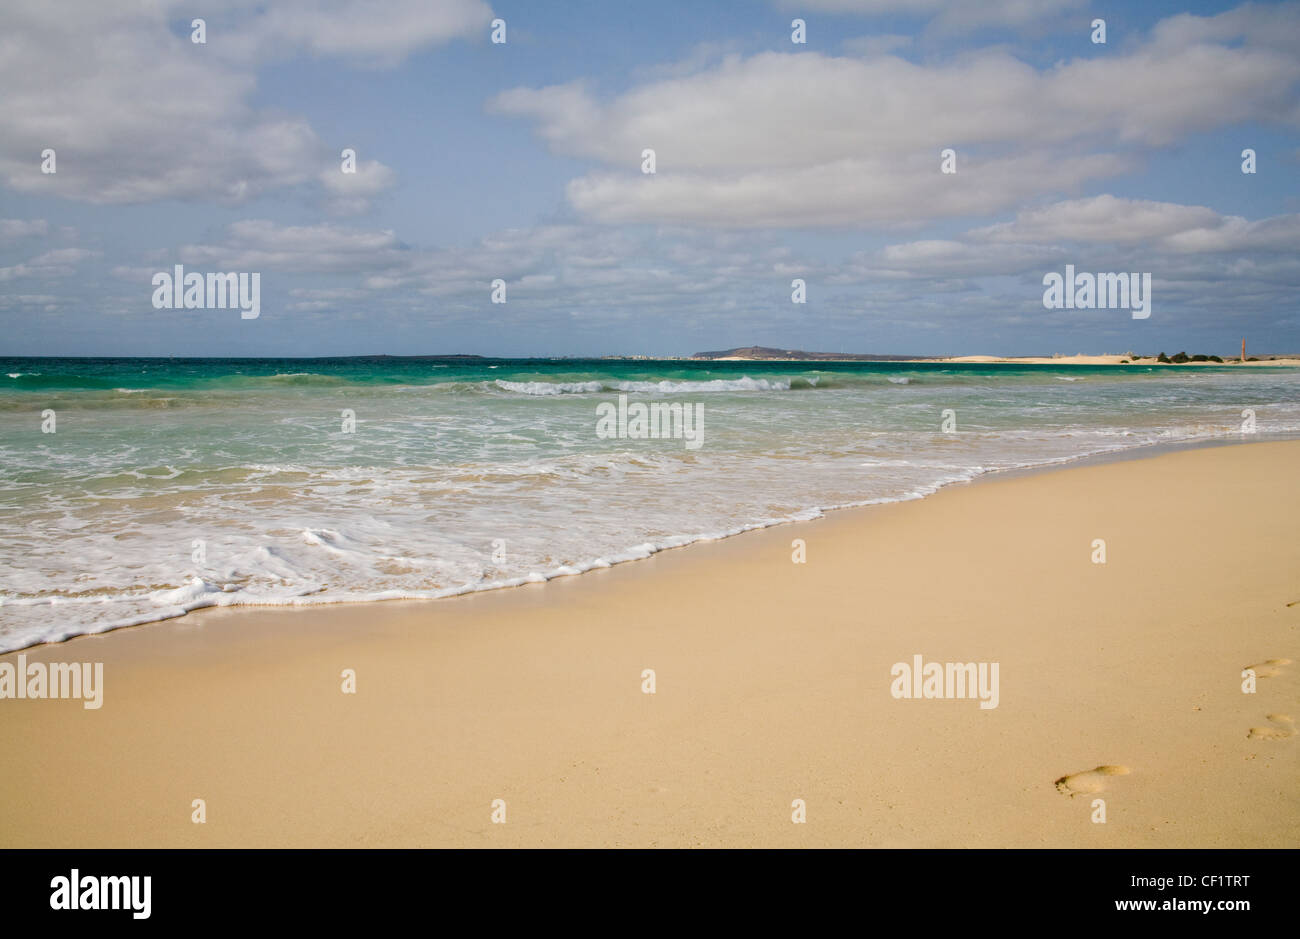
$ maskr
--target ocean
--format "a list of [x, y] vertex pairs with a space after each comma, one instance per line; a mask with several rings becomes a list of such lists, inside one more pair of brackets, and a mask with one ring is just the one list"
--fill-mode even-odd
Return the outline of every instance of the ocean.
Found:
[[[109, 359], [7, 358], [0, 368], [0, 651], [171, 617], [217, 605], [330, 603], [397, 598], [430, 598], [549, 579], [644, 557], [663, 549], [817, 515], [837, 507], [914, 499], [991, 472], [1057, 463], [1163, 443], [1239, 437], [1252, 419], [1255, 440], [1300, 433], [1300, 369], [1273, 368], [543, 359], [389, 358], [287, 359]], [[598, 434], [600, 405], [619, 407], [642, 404], [683, 404], [700, 417], [698, 445], [679, 437]]]

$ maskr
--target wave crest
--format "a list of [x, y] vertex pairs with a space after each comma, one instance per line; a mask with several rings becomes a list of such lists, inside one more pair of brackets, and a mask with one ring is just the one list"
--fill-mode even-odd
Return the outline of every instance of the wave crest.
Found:
[[[659, 394], [788, 391], [791, 387], [791, 379], [771, 379], [743, 377], [737, 379], [640, 381], [636, 380], [611, 381], [554, 382], [536, 381], [520, 382], [497, 379], [493, 384], [501, 390], [535, 396], [551, 396], [565, 394], [586, 394], [610, 391]], [[816, 387], [816, 380], [806, 379], [810, 387]]]

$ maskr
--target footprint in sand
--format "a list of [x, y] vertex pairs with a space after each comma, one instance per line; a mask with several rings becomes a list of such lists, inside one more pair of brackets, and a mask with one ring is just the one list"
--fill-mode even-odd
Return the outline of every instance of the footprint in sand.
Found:
[[1295, 726], [1294, 720], [1286, 714], [1275, 713], [1266, 715], [1266, 719], [1276, 726], [1270, 727], [1252, 727], [1248, 734], [1248, 739], [1257, 739], [1274, 741], [1286, 739], [1295, 736], [1297, 732]]
[[1059, 791], [1072, 797], [1078, 794], [1089, 794], [1101, 791], [1106, 788], [1105, 777], [1128, 774], [1132, 771], [1128, 767], [1120, 765], [1102, 765], [1090, 770], [1065, 776], [1057, 780], [1055, 784]]
[[1280, 672], [1283, 667], [1291, 664], [1291, 660], [1284, 658], [1266, 660], [1258, 664], [1246, 666], [1245, 668], [1254, 671], [1255, 675], [1260, 678], [1267, 678], [1276, 677]]

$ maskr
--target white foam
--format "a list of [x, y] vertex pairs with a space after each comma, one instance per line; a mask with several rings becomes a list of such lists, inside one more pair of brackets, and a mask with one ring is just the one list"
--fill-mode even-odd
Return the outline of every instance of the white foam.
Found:
[[[600, 381], [572, 382], [549, 382], [541, 381], [519, 382], [497, 379], [492, 383], [501, 390], [536, 396], [550, 396], [566, 394], [590, 394], [608, 390], [635, 393], [657, 393], [662, 394], [785, 391], [790, 389], [790, 379], [755, 379], [744, 376], [737, 379], [721, 379], [698, 381], [681, 380], [604, 382]], [[809, 384], [816, 387], [816, 380], [809, 379]]]
[[[464, 382], [406, 387], [450, 391], [428, 396], [367, 387], [373, 420], [359, 436], [338, 435], [332, 400], [305, 414], [298, 389], [261, 390], [222, 411], [196, 413], [183, 439], [142, 433], [139, 411], [103, 415], [103, 435], [53, 448], [0, 438], [0, 562], [7, 570], [0, 605], [0, 650], [160, 619], [211, 606], [315, 604], [440, 597], [539, 582], [652, 556], [659, 551], [822, 514], [831, 509], [921, 498], [946, 485], [1000, 470], [1068, 462], [1086, 456], [1164, 442], [1239, 436], [1241, 400], [1254, 401], [1260, 434], [1300, 431], [1300, 415], [1289, 376], [1198, 385], [1193, 397], [1166, 375], [1139, 381], [1094, 381], [1086, 391], [1060, 388], [1045, 377], [992, 408], [980, 383], [934, 391], [930, 381], [900, 395], [875, 376], [868, 381], [833, 383], [834, 394], [762, 394], [791, 387], [786, 377], [650, 382]], [[714, 406], [711, 437], [698, 452], [637, 441], [601, 442], [594, 435], [587, 403], [524, 409], [505, 395], [582, 395], [597, 391], [653, 394], [735, 392]], [[938, 432], [939, 409], [952, 405], [963, 417], [958, 434]], [[203, 437], [215, 413], [221, 436]], [[204, 558], [190, 556], [196, 539], [207, 546]]]
[[679, 381], [665, 380], [657, 382], [639, 381], [621, 381], [613, 384], [613, 389], [621, 391], [638, 392], [653, 392], [670, 394], [681, 393], [712, 393], [742, 391], [788, 391], [790, 387], [790, 379], [756, 379], [743, 376], [737, 379], [718, 379], [702, 381]]
[[603, 388], [602, 382], [596, 381], [569, 383], [557, 383], [540, 381], [526, 382], [515, 382], [498, 379], [493, 383], [503, 390], [529, 395], [541, 396], [567, 394], [600, 392]]

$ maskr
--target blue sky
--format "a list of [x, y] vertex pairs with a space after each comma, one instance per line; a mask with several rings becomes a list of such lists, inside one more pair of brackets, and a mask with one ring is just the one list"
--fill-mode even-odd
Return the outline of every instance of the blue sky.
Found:
[[[747, 344], [875, 353], [1232, 352], [1244, 335], [1255, 351], [1300, 351], [1300, 3], [1095, 5], [1071, 0], [1019, 0], [1015, 3], [852, 0], [632, 4], [399, 0], [65, 3], [18, 1], [0, 12], [0, 185], [0, 353], [17, 355], [682, 354]], [[1081, 271], [1152, 273], [1152, 317], [1135, 321], [1126, 310], [1045, 310], [1041, 277], [1069, 263]], [[243, 321], [236, 310], [155, 310], [151, 277], [181, 262], [187, 270], [259, 272], [262, 315]], [[342, 175], [339, 152], [355, 148], [360, 172]], [[939, 173], [942, 148], [957, 150], [957, 173]], [[193, 16], [205, 17], [207, 43], [189, 41]], [[1241, 150], [1256, 150], [1258, 173], [1241, 173]], [[791, 303], [793, 278], [807, 281], [808, 303]], [[642, 149], [656, 149], [657, 173], [640, 172]], [[506, 43], [488, 41], [494, 18], [506, 20]], [[41, 173], [43, 149], [56, 149], [57, 173]], [[806, 21], [807, 44], [790, 42], [794, 18]], [[493, 279], [507, 282], [507, 303], [491, 303]], [[1096, 17], [1106, 19], [1106, 44], [1090, 41]]]

